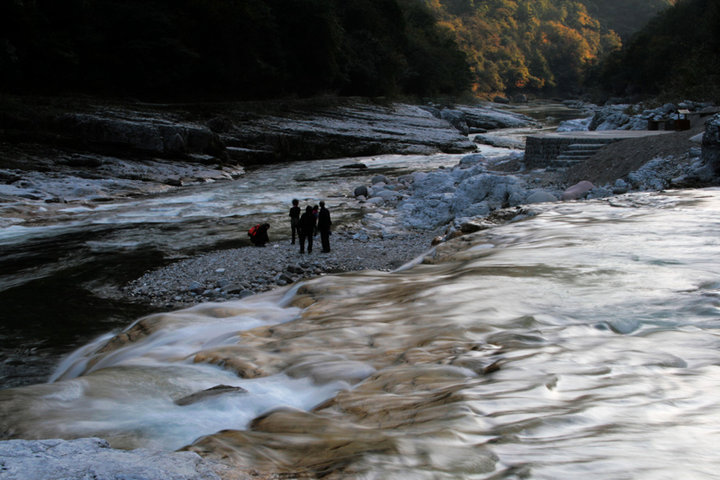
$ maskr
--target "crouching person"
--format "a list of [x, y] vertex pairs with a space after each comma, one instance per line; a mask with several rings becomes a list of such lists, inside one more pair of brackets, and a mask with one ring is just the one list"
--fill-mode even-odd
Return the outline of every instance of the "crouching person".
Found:
[[267, 223], [254, 225], [248, 232], [249, 237], [252, 244], [259, 247], [264, 247], [269, 241], [268, 230], [271, 226]]

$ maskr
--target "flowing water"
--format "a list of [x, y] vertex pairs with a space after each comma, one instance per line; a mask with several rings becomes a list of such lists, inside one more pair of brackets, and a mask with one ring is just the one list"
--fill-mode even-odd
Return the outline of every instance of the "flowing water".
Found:
[[[62, 356], [104, 332], [124, 327], [139, 316], [149, 312], [148, 306], [130, 304], [112, 293], [148, 270], [185, 256], [221, 248], [239, 247], [248, 244], [246, 230], [259, 221], [271, 223], [270, 238], [275, 241], [289, 233], [287, 214], [292, 198], [314, 203], [326, 198], [337, 224], [359, 220], [361, 210], [351, 194], [357, 185], [368, 185], [372, 176], [380, 174], [395, 175], [456, 165], [461, 155], [438, 154], [429, 156], [389, 155], [356, 159], [349, 158], [288, 163], [256, 168], [237, 180], [185, 187], [161, 194], [103, 202], [47, 203], [20, 197], [14, 202], [3, 200], [0, 204], [0, 370], [0, 388], [46, 381], [51, 371]], [[483, 152], [490, 156], [508, 153], [505, 149], [483, 147]], [[377, 228], [383, 228], [381, 217], [375, 221]], [[372, 228], [373, 217], [366, 218]]]
[[0, 425], [6, 437], [36, 438], [100, 436], [119, 448], [151, 447], [172, 450], [183, 447], [242, 468], [324, 478], [513, 479], [713, 479], [720, 467], [716, 449], [720, 439], [720, 189], [625, 195], [611, 200], [541, 206], [526, 219], [453, 240], [428, 253], [422, 260], [392, 273], [366, 272], [324, 277], [235, 302], [199, 305], [190, 309], [146, 316], [118, 335], [106, 334], [67, 357], [54, 374], [52, 383], [0, 391]]

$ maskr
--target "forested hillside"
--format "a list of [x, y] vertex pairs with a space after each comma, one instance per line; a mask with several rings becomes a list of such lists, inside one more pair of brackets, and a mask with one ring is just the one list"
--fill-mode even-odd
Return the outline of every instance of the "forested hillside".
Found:
[[[472, 89], [477, 95], [526, 93], [564, 95], [580, 93], [590, 84], [596, 87], [598, 72], [603, 71], [603, 85], [616, 92], [676, 88], [678, 82], [692, 82], [717, 70], [717, 44], [707, 40], [717, 29], [717, 1], [683, 0], [631, 42], [631, 34], [677, 0], [62, 0], [0, 0], [0, 91], [20, 93], [85, 93], [158, 99], [250, 99], [325, 94], [373, 96], [394, 95], [457, 95]], [[630, 45], [619, 54], [610, 55], [630, 40]], [[670, 76], [666, 67], [672, 59], [675, 71]]]
[[474, 76], [474, 90], [478, 93], [500, 92], [511, 93], [519, 91], [541, 93], [569, 94], [582, 88], [587, 70], [595, 65], [605, 56], [620, 47], [622, 42], [618, 32], [628, 35], [648, 21], [659, 11], [669, 5], [671, 0], [426, 0], [442, 24], [453, 32], [462, 49], [467, 53]]
[[624, 41], [634, 33], [641, 29], [659, 12], [675, 4], [678, 0], [579, 0], [587, 9], [589, 14], [598, 20], [604, 26], [619, 34]]
[[4, 91], [52, 93], [73, 92], [164, 98], [262, 98], [290, 95], [313, 95], [327, 92], [351, 95], [411, 94], [416, 95], [456, 94], [468, 88], [470, 81], [467, 65], [452, 36], [437, 27], [434, 17], [420, 0], [37, 0], [33, 1], [3, 0], [0, 4], [0, 88]]
[[665, 11], [640, 32], [620, 51], [611, 56], [602, 65], [601, 81], [604, 88], [620, 95], [661, 95], [720, 101], [720, 3], [716, 0], [680, 0], [675, 6]]

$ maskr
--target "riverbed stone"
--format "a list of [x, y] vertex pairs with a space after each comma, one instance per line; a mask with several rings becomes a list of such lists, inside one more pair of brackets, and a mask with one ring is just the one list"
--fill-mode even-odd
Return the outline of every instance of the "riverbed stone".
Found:
[[305, 270], [299, 265], [289, 265], [286, 269], [287, 271], [291, 273], [300, 274], [304, 273]]
[[217, 385], [215, 386], [178, 399], [174, 402], [176, 405], [183, 406], [191, 405], [221, 396], [235, 394], [246, 394], [248, 391], [241, 387], [224, 385]]
[[440, 113], [440, 118], [445, 120], [458, 130], [461, 134], [465, 135], [469, 135], [469, 128], [467, 124], [465, 119], [465, 115], [461, 112], [456, 110], [448, 109], [443, 109]]
[[354, 189], [354, 196], [357, 197], [363, 197], [367, 198], [369, 196], [369, 192], [367, 187], [365, 186], [359, 186]]
[[543, 190], [536, 190], [527, 197], [525, 203], [530, 204], [540, 203], [557, 202], [558, 198], [551, 193]]
[[716, 175], [720, 175], [720, 114], [716, 115], [706, 122], [705, 126], [705, 130], [702, 141], [702, 160], [707, 164], [711, 166]]
[[221, 467], [203, 459], [194, 452], [165, 452], [146, 449], [128, 450], [112, 449], [107, 441], [96, 438], [87, 438], [72, 440], [12, 440], [0, 442], [0, 476], [7, 480], [56, 479], [126, 480], [134, 479], [217, 480], [221, 478], [215, 471]]
[[576, 200], [584, 197], [595, 187], [592, 183], [588, 181], [582, 181], [564, 190], [562, 196], [562, 200]]

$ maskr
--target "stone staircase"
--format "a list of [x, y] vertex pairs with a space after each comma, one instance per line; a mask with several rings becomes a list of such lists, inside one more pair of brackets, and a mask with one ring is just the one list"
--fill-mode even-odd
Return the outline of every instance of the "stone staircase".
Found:
[[594, 155], [603, 147], [612, 142], [613, 141], [599, 141], [596, 143], [573, 143], [565, 146], [558, 155], [551, 163], [551, 166], [557, 168], [567, 168], [582, 162], [588, 159]]
[[564, 169], [590, 158], [605, 145], [622, 140], [630, 141], [652, 136], [672, 134], [672, 131], [648, 131], [626, 130], [609, 131], [553, 132], [527, 136], [525, 144], [525, 164], [527, 168], [532, 169], [550, 168], [557, 169]]

